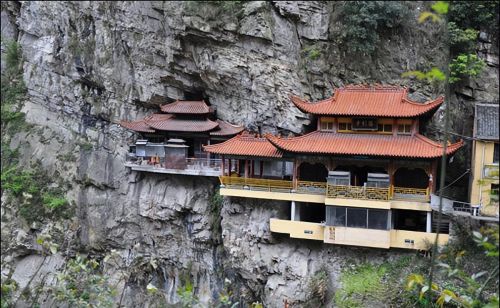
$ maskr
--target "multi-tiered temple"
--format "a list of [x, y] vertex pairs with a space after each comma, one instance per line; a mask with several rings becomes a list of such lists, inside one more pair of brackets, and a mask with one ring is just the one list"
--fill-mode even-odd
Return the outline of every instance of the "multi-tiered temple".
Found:
[[162, 113], [152, 114], [140, 120], [132, 122], [121, 121], [122, 126], [138, 133], [139, 137], [132, 147], [125, 165], [136, 171], [146, 171], [160, 173], [180, 174], [210, 176], [216, 176], [220, 175], [221, 159], [214, 155], [202, 151], [202, 145], [218, 143], [236, 135], [242, 131], [243, 127], [233, 125], [215, 118], [214, 110], [203, 101], [175, 101], [175, 102], [161, 106]]
[[[291, 201], [289, 215], [283, 219], [270, 219], [270, 231], [287, 234], [295, 238], [318, 240], [328, 243], [385, 248], [396, 247], [400, 248], [427, 249], [429, 243], [434, 241], [437, 227], [444, 234], [439, 237], [441, 243], [448, 242], [448, 223], [437, 226], [430, 203], [430, 196], [436, 189], [437, 169], [440, 157], [444, 154], [442, 145], [419, 134], [421, 127], [443, 103], [443, 97], [424, 103], [418, 103], [409, 99], [405, 88], [390, 86], [348, 86], [336, 89], [333, 97], [319, 102], [313, 103], [291, 96], [292, 103], [302, 111], [314, 115], [317, 122], [316, 130], [302, 136], [286, 138], [267, 134], [263, 137], [246, 133], [238, 135], [222, 143], [204, 146], [205, 151], [222, 156], [221, 186], [220, 193], [225, 196]], [[451, 155], [463, 145], [462, 141], [447, 145], [446, 154]]]

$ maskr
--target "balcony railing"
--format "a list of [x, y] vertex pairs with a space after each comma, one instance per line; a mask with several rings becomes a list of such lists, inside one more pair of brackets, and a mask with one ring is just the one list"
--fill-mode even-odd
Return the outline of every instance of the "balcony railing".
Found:
[[393, 200], [405, 200], [424, 201], [426, 202], [430, 200], [430, 195], [429, 188], [422, 189], [416, 188], [408, 188], [391, 186], [391, 196]]
[[220, 176], [219, 178], [222, 185], [228, 188], [233, 188], [255, 190], [269, 191], [282, 192], [290, 192], [293, 188], [292, 181], [276, 180], [266, 179], [248, 178], [240, 177]]
[[336, 185], [328, 185], [326, 194], [327, 198], [340, 198], [355, 199], [378, 200], [390, 200], [390, 187], [383, 188], [373, 187], [356, 186]]
[[[173, 169], [186, 170], [203, 170], [220, 171], [222, 167], [222, 159], [194, 158], [185, 158], [185, 163], [181, 163], [178, 165], [183, 167], [181, 168], [175, 168]], [[127, 164], [155, 168], [165, 168], [165, 158], [160, 156], [159, 161], [145, 158], [137, 158], [133, 156], [128, 155], [126, 159]]]
[[326, 184], [328, 183], [322, 182], [302, 181], [297, 181], [297, 186], [296, 191], [297, 193], [316, 194], [324, 195], [326, 191]]
[[220, 176], [219, 178], [222, 185], [228, 188], [255, 190], [275, 192], [282, 192], [324, 195], [328, 198], [342, 198], [353, 199], [376, 200], [404, 200], [426, 202], [430, 201], [430, 194], [428, 189], [408, 188], [391, 186], [383, 188], [358, 186], [338, 185], [330, 185], [325, 182], [297, 181], [295, 188], [292, 181], [240, 177]]

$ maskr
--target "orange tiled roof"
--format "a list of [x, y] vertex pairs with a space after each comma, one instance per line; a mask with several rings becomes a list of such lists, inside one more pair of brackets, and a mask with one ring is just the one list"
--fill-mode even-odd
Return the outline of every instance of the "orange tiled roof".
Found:
[[166, 113], [179, 114], [205, 114], [210, 113], [210, 109], [208, 105], [203, 101], [175, 101], [175, 102], [161, 106], [161, 111]]
[[120, 121], [120, 124], [121, 126], [134, 131], [139, 132], [151, 133], [155, 132], [153, 128], [152, 130], [144, 121], [144, 119], [140, 120], [131, 122], [125, 121]]
[[152, 114], [140, 120], [131, 122], [125, 121], [120, 121], [120, 125], [128, 129], [138, 132], [141, 132], [152, 133], [156, 131], [148, 125], [146, 122], [150, 122], [163, 121], [170, 119], [174, 115], [166, 114]]
[[212, 132], [210, 132], [210, 135], [215, 136], [226, 136], [235, 135], [243, 131], [245, 127], [241, 126], [237, 126], [221, 120], [216, 120], [219, 125], [219, 130], [216, 130]]
[[157, 121], [147, 120], [145, 121], [147, 125], [154, 129], [164, 131], [194, 132], [206, 132], [218, 127], [218, 123], [208, 119], [198, 120], [179, 119], [172, 117], [168, 119], [163, 121]]
[[[420, 158], [436, 158], [442, 156], [443, 150], [441, 145], [423, 136], [418, 134], [414, 136], [404, 136], [357, 134], [340, 134], [317, 131], [299, 137], [287, 138], [280, 138], [270, 135], [266, 135], [267, 139], [278, 148], [289, 152], [300, 153], [323, 154], [352, 155], [386, 156], [395, 157]], [[447, 154], [452, 154], [456, 151], [463, 145], [463, 141], [447, 146]]]
[[315, 103], [311, 103], [296, 96], [291, 96], [292, 102], [303, 112], [319, 115], [356, 116], [402, 117], [416, 117], [437, 109], [442, 103], [445, 98], [441, 96], [434, 100], [423, 103], [415, 102], [407, 98], [407, 92], [406, 88], [395, 86], [358, 86], [353, 85], [336, 89], [333, 97]]
[[264, 157], [270, 157], [277, 158], [282, 157], [282, 151], [273, 146], [266, 138], [260, 138], [253, 135], [243, 133], [232, 138], [224, 142], [217, 144], [203, 146], [204, 151], [216, 154], [229, 155]]

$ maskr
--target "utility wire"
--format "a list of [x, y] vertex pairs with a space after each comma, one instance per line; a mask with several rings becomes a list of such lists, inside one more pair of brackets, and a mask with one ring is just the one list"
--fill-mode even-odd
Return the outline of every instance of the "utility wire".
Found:
[[455, 183], [465, 175], [469, 173], [470, 171], [470, 169], [467, 169], [464, 173], [457, 178], [451, 183], [444, 187], [439, 189], [436, 193], [440, 192], [440, 191], [445, 189], [449, 187]]

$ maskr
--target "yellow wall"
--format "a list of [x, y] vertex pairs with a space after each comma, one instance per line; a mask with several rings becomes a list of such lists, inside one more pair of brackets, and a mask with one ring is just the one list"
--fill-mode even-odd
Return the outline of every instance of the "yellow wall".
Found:
[[325, 227], [324, 243], [326, 243], [358, 246], [369, 247], [386, 248], [390, 248], [390, 244], [391, 240], [390, 231], [386, 230], [380, 230], [356, 228], [340, 227], [330, 227]]
[[325, 204], [325, 196], [323, 195], [306, 194], [296, 193], [284, 193], [278, 192], [260, 191], [256, 191], [240, 189], [220, 188], [220, 195], [225, 196], [229, 196], [242, 197], [262, 199], [275, 200], [290, 201], [305, 202], [320, 203]]
[[[323, 224], [306, 222], [275, 219], [271, 217], [270, 222], [270, 230], [273, 232], [289, 234], [291, 238], [297, 238], [323, 241], [330, 244], [338, 244], [356, 246], [382, 248], [400, 248], [424, 250], [428, 249], [434, 242], [436, 233], [432, 233], [398, 230], [382, 230], [355, 228], [323, 226]], [[440, 234], [438, 244], [443, 245], [447, 243], [449, 239], [449, 234]], [[405, 240], [413, 240], [413, 243], [405, 243]]]
[[[428, 250], [433, 243], [435, 239], [436, 233], [417, 232], [413, 231], [399, 230], [390, 230], [390, 247], [397, 248], [417, 249], [422, 250]], [[439, 234], [438, 245], [443, 245], [447, 243], [449, 239], [449, 234]], [[405, 240], [413, 240], [414, 244], [406, 243], [405, 244]]]
[[470, 204], [479, 204], [483, 205], [481, 210], [483, 215], [489, 215], [494, 216], [498, 211], [498, 204], [496, 207], [488, 206], [490, 203], [490, 197], [491, 183], [498, 183], [498, 180], [494, 181], [483, 179], [483, 169], [485, 164], [491, 164], [493, 161], [494, 143], [481, 141], [474, 141], [472, 164], [471, 169], [472, 176], [470, 194]]
[[324, 226], [318, 223], [314, 223], [297, 221], [282, 220], [270, 218], [270, 230], [273, 232], [290, 234], [290, 237], [323, 241], [324, 230]]

